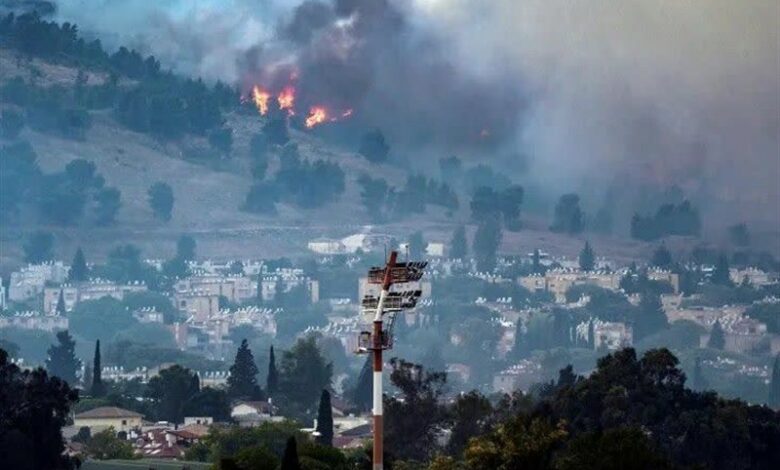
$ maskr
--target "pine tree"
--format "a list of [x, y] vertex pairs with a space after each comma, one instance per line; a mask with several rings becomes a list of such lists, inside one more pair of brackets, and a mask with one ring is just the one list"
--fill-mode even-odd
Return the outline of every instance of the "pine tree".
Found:
[[57, 333], [56, 338], [59, 344], [52, 345], [47, 351], [48, 357], [46, 361], [46, 368], [50, 375], [58, 377], [75, 386], [77, 380], [76, 374], [81, 365], [75, 354], [75, 342], [69, 334], [68, 329]]
[[298, 457], [297, 444], [296, 440], [294, 436], [290, 436], [287, 441], [282, 459], [281, 464], [280, 470], [301, 470], [301, 469]]
[[589, 348], [594, 350], [596, 349], [595, 334], [595, 322], [593, 318], [590, 318], [588, 324], [588, 344]]
[[659, 332], [668, 326], [667, 318], [658, 295], [651, 292], [646, 292], [642, 294], [636, 317], [634, 324], [634, 335], [636, 339], [640, 339], [652, 334]]
[[465, 227], [459, 226], [453, 233], [450, 250], [450, 257], [453, 258], [461, 259], [466, 257], [468, 249], [467, 246]]
[[770, 386], [768, 401], [769, 406], [775, 409], [780, 409], [780, 354], [776, 356], [774, 363], [772, 375], [771, 379]]
[[717, 320], [713, 326], [708, 343], [709, 348], [722, 350], [725, 346], [725, 339], [724, 332], [720, 324], [719, 320]]
[[692, 388], [697, 391], [702, 391], [707, 389], [708, 385], [706, 380], [703, 375], [701, 367], [701, 360], [698, 356], [695, 361], [693, 376]]
[[661, 268], [669, 268], [673, 261], [671, 253], [663, 242], [658, 247], [654, 252], [651, 261], [651, 265]]
[[587, 240], [584, 246], [579, 255], [579, 266], [582, 271], [592, 271], [595, 266], [595, 255], [592, 248]]
[[319, 444], [332, 447], [333, 443], [333, 421], [331, 401], [331, 394], [325, 389], [323, 389], [320, 399], [317, 417], [317, 422], [316, 431], [318, 434], [315, 441]]
[[273, 345], [270, 348], [269, 362], [267, 378], [266, 382], [267, 390], [268, 395], [271, 396], [278, 391], [278, 381], [279, 383], [278, 371], [276, 365], [275, 355]]
[[260, 392], [256, 377], [258, 369], [255, 363], [253, 355], [249, 347], [246, 339], [243, 339], [235, 357], [234, 364], [230, 367], [228, 381], [228, 394], [234, 398], [257, 398]]
[[66, 315], [66, 308], [64, 298], [64, 293], [63, 289], [61, 289], [58, 296], [58, 300], [56, 306], [55, 311], [57, 315], [62, 316]]
[[81, 248], [79, 247], [76, 252], [71, 265], [68, 277], [71, 282], [78, 282], [87, 281], [89, 276], [89, 271], [86, 262], [84, 254]]
[[105, 385], [102, 381], [102, 370], [101, 363], [100, 344], [100, 340], [97, 340], [95, 350], [93, 364], [93, 377], [91, 391], [91, 396], [98, 398], [104, 396], [106, 391], [105, 389]]

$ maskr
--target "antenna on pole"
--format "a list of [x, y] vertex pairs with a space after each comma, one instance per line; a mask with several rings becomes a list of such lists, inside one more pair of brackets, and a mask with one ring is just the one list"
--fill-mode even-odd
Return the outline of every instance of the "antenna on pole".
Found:
[[[422, 290], [391, 291], [393, 284], [405, 284], [418, 281], [422, 278], [424, 268], [427, 266], [427, 262], [397, 262], [398, 251], [392, 250], [384, 267], [373, 267], [369, 269], [367, 280], [368, 284], [381, 285], [379, 297], [368, 292], [361, 301], [363, 312], [374, 313], [371, 331], [362, 331], [359, 335], [357, 353], [371, 353], [373, 358], [373, 470], [383, 470], [383, 386], [382, 382], [383, 350], [392, 348], [393, 340], [392, 334], [394, 321], [397, 313], [415, 307], [422, 294]], [[383, 328], [383, 317], [386, 313], [390, 313], [387, 329]]]

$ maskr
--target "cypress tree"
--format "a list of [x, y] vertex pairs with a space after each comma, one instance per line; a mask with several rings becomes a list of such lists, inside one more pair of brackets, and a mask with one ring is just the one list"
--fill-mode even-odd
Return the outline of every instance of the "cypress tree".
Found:
[[65, 290], [61, 289], [58, 296], [58, 299], [55, 310], [56, 314], [60, 316], [64, 316], [66, 313], [66, 308], [64, 298], [64, 291]]
[[77, 379], [76, 373], [81, 364], [75, 354], [75, 342], [69, 334], [68, 330], [64, 330], [57, 333], [56, 337], [58, 344], [53, 345], [47, 350], [48, 356], [46, 363], [46, 368], [50, 375], [58, 377], [72, 385], [76, 385]]
[[101, 397], [105, 395], [105, 386], [102, 381], [102, 370], [101, 363], [100, 344], [100, 340], [97, 340], [95, 350], [93, 364], [93, 377], [91, 391], [91, 395], [94, 397]]
[[294, 436], [290, 436], [287, 441], [281, 463], [281, 470], [301, 470], [301, 469], [298, 457], [297, 444], [296, 440]]
[[276, 365], [274, 349], [272, 344], [270, 348], [269, 362], [266, 385], [267, 385], [267, 392], [269, 396], [276, 393], [278, 389], [278, 383], [279, 379]]
[[89, 273], [84, 254], [81, 248], [79, 247], [76, 252], [70, 268], [69, 275], [69, 280], [72, 282], [77, 282], [84, 281], [88, 280]]
[[541, 263], [541, 254], [538, 248], [534, 250], [532, 258], [532, 272], [536, 274], [545, 274], [545, 269]]
[[725, 339], [723, 330], [718, 319], [713, 326], [708, 343], [709, 348], [722, 350], [725, 346]]
[[588, 241], [587, 240], [584, 246], [579, 255], [579, 266], [582, 271], [592, 271], [595, 266], [595, 255], [593, 250]]
[[228, 381], [228, 394], [234, 398], [256, 398], [259, 394], [259, 389], [256, 376], [258, 371], [253, 355], [249, 347], [246, 339], [243, 339], [235, 357], [234, 364], [230, 367]]
[[773, 369], [770, 386], [768, 401], [769, 406], [775, 409], [780, 409], [780, 354], [778, 354], [775, 359]]
[[331, 401], [331, 394], [325, 389], [323, 389], [320, 399], [317, 420], [316, 432], [319, 434], [316, 438], [316, 442], [319, 444], [332, 447], [333, 443], [333, 421]]

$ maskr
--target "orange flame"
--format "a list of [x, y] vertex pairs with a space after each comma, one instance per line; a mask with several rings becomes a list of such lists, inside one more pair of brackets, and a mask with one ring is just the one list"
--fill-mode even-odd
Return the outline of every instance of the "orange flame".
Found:
[[268, 102], [270, 98], [271, 94], [256, 85], [254, 85], [252, 92], [253, 100], [255, 104], [261, 115], [267, 114], [268, 110]]
[[277, 99], [279, 109], [283, 110], [287, 110], [290, 115], [294, 114], [295, 89], [291, 86], [287, 86], [278, 94]]
[[308, 128], [312, 128], [317, 125], [322, 123], [327, 120], [327, 112], [325, 108], [316, 106], [311, 108], [307, 117], [305, 121], [305, 126]]

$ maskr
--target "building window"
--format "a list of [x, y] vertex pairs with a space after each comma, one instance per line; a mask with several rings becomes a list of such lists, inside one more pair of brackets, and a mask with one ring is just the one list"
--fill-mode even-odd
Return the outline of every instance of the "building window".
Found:
[[123, 426], [127, 425], [127, 420], [122, 420], [122, 424]]

